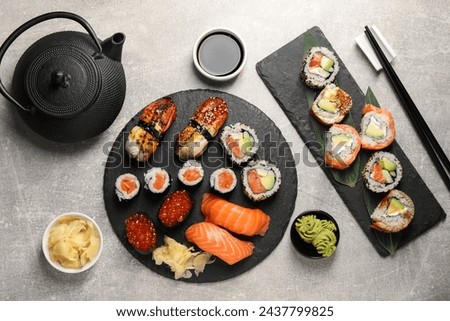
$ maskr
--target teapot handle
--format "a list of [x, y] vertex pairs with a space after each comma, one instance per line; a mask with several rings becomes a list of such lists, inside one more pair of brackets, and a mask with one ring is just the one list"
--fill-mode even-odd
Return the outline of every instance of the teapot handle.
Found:
[[[58, 11], [56, 12], [52, 12], [41, 15], [34, 18], [25, 23], [18, 28], [8, 37], [0, 48], [0, 66], [5, 53], [12, 43], [24, 32], [28, 29], [35, 25], [48, 20], [56, 18], [64, 18], [72, 20], [79, 23], [88, 33], [92, 38], [95, 44], [98, 48], [98, 52], [94, 54], [97, 56], [102, 53], [102, 47], [94, 31], [87, 21], [81, 17], [75, 14], [68, 12]], [[6, 90], [0, 78], [0, 92], [5, 98], [18, 107], [25, 111], [30, 112], [35, 111], [33, 107], [24, 107]]]

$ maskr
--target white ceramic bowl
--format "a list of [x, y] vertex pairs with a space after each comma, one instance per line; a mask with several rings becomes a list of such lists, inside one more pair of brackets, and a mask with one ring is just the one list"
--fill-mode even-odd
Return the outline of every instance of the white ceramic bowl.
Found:
[[[247, 57], [247, 52], [244, 41], [242, 39], [237, 33], [229, 29], [225, 28], [215, 28], [205, 32], [199, 37], [195, 43], [193, 50], [193, 61], [196, 68], [202, 75], [211, 80], [221, 82], [230, 80], [236, 77], [243, 69], [246, 63]], [[240, 62], [234, 71], [231, 72], [224, 75], [216, 75], [209, 73], [204, 69], [202, 67], [198, 56], [199, 48], [203, 41], [211, 35], [216, 33], [226, 34], [230, 35], [236, 41], [237, 41], [241, 50], [241, 57]]]
[[[103, 238], [102, 233], [98, 225], [93, 219], [86, 215], [81, 213], [75, 212], [71, 212], [62, 214], [53, 219], [48, 225], [45, 230], [42, 241], [42, 249], [45, 257], [51, 266], [60, 271], [66, 273], [79, 273], [87, 270], [93, 266], [98, 260], [102, 252], [103, 246]], [[67, 268], [62, 266], [59, 262], [55, 262], [51, 259], [49, 251], [48, 244], [50, 229], [56, 224], [58, 220], [66, 216], [72, 216], [79, 217], [91, 222], [96, 230], [98, 231], [99, 239], [100, 243], [98, 252], [95, 258], [87, 263], [82, 267], [77, 269], [75, 268]]]

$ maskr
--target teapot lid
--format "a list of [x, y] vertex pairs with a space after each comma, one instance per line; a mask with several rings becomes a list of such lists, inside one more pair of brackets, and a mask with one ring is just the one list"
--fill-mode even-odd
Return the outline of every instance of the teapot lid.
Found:
[[99, 71], [93, 57], [82, 51], [77, 47], [64, 45], [66, 46], [54, 46], [47, 49], [42, 52], [33, 59], [25, 73], [25, 89], [29, 98], [37, 109], [45, 114], [55, 117], [71, 117], [83, 111], [92, 106], [97, 99], [101, 88], [101, 79]]

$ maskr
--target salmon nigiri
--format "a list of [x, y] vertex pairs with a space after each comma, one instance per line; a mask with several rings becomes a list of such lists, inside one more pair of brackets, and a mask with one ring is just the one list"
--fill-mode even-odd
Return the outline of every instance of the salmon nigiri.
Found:
[[191, 225], [186, 231], [185, 236], [188, 241], [196, 244], [202, 250], [216, 256], [230, 265], [232, 265], [252, 255], [253, 253], [254, 245], [252, 242], [240, 240], [233, 236], [226, 230], [214, 224], [207, 222], [202, 222]]
[[260, 235], [263, 236], [268, 230], [270, 221], [270, 217], [261, 210], [256, 208], [254, 209], [246, 208], [228, 201], [210, 193], [205, 193], [202, 199], [201, 210], [204, 215], [207, 222], [210, 222], [220, 226], [232, 232], [248, 236]]

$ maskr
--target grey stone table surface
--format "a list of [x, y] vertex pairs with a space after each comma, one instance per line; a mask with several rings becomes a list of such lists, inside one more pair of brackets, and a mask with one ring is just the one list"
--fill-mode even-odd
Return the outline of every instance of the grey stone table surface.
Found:
[[[257, 74], [255, 64], [314, 25], [321, 28], [364, 92], [369, 85], [385, 107], [390, 108], [396, 116], [398, 132], [397, 140], [445, 211], [450, 214], [449, 194], [418, 138], [383, 72], [377, 73], [355, 43], [355, 37], [362, 33], [365, 25], [376, 24], [397, 53], [393, 65], [445, 152], [450, 153], [449, 116], [450, 24], [447, 0], [375, 1], [371, 0], [355, 1], [246, 1], [91, 1], [2, 1], [0, 15], [0, 43], [22, 23], [42, 13], [59, 10], [71, 11], [85, 17], [102, 40], [119, 31], [127, 35], [122, 58], [127, 80], [127, 92], [123, 108], [112, 126], [97, 138], [74, 144], [53, 143], [35, 135], [19, 120], [13, 107], [0, 96], [0, 175], [1, 179], [0, 208], [0, 299], [5, 300], [450, 300], [450, 220], [445, 220], [386, 259], [378, 255], [320, 168], [311, 164], [312, 156]], [[301, 159], [297, 166], [298, 194], [292, 217], [305, 210], [319, 208], [333, 213], [341, 228], [341, 240], [337, 251], [330, 260], [309, 260], [294, 251], [287, 232], [273, 252], [255, 268], [232, 279], [216, 283], [192, 284], [170, 280], [152, 272], [136, 260], [122, 245], [114, 233], [104, 209], [102, 189], [106, 148], [132, 116], [149, 102], [170, 93], [195, 88], [219, 89], [238, 96], [257, 106], [276, 123]], [[88, 272], [76, 275], [63, 275], [51, 268], [42, 254], [41, 241], [45, 227], [58, 213], [77, 211], [91, 215], [101, 227], [105, 240], [103, 253], [98, 263]], [[239, 32], [246, 42], [249, 54], [247, 64], [241, 75], [233, 82], [222, 84], [208, 83], [195, 72], [191, 57], [192, 47], [198, 36], [206, 30], [218, 26], [226, 26]], [[72, 21], [57, 20], [45, 22], [22, 35], [8, 51], [0, 70], [3, 83], [10, 88], [13, 71], [19, 57], [32, 42], [55, 30], [82, 30]]]

